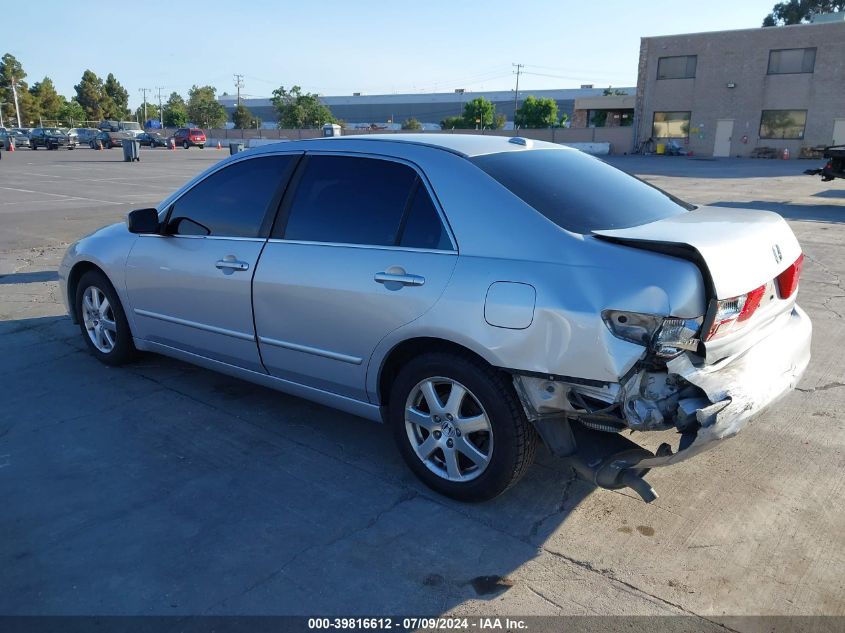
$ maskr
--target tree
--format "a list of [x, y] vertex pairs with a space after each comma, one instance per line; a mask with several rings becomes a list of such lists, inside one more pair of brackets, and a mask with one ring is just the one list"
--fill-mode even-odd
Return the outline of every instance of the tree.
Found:
[[12, 89], [12, 84], [14, 80], [19, 99], [21, 126], [30, 121], [31, 112], [25, 112], [24, 103], [21, 103], [21, 94], [27, 92], [27, 84], [23, 80], [26, 76], [21, 64], [12, 54], [6, 52], [0, 60], [0, 101], [11, 105], [10, 107], [14, 110], [14, 93]]
[[613, 89], [612, 86], [607, 86], [609, 87], [603, 90], [603, 96], [623, 96], [629, 94], [625, 91], [620, 89]]
[[494, 106], [490, 101], [483, 97], [478, 97], [465, 104], [463, 114], [464, 124], [466, 128], [473, 128], [477, 126], [482, 128], [486, 127], [491, 128], [494, 122]]
[[159, 120], [159, 113], [158, 106], [148, 102], [146, 105], [146, 119], [145, 117], [143, 104], [138, 107], [135, 112], [135, 118], [143, 126], [147, 120]]
[[443, 119], [440, 124], [443, 129], [466, 129], [466, 124], [463, 116], [451, 116]]
[[845, 0], [789, 0], [774, 5], [771, 13], [764, 18], [762, 26], [767, 27], [799, 24], [803, 22], [809, 22], [813, 16], [821, 14], [845, 11]]
[[189, 97], [186, 109], [189, 120], [198, 125], [208, 128], [220, 128], [224, 126], [228, 118], [225, 108], [216, 100], [216, 88], [208, 85], [200, 87], [194, 85], [189, 91]]
[[128, 106], [129, 95], [125, 88], [122, 86], [112, 73], [109, 73], [103, 86], [104, 98], [102, 103], [106, 118], [113, 119], [122, 120], [128, 117], [130, 112]]
[[506, 114], [501, 113], [497, 113], [495, 116], [493, 126], [494, 129], [503, 129], [507, 120]]
[[41, 116], [49, 120], [55, 120], [60, 118], [60, 112], [66, 103], [66, 99], [57, 93], [52, 81], [49, 77], [44, 77], [43, 81], [34, 83], [29, 90], [36, 103]]
[[182, 127], [186, 125], [188, 118], [185, 101], [177, 92], [172, 92], [163, 107], [163, 122], [166, 127]]
[[303, 93], [299, 86], [294, 85], [289, 91], [282, 86], [273, 91], [272, 102], [276, 110], [279, 128], [299, 128], [318, 127], [326, 123], [335, 123], [336, 121], [329, 108], [320, 101], [318, 95], [313, 93]]
[[605, 127], [608, 114], [608, 110], [596, 110], [593, 114], [590, 121], [593, 127]]
[[99, 121], [103, 118], [103, 102], [105, 96], [103, 82], [92, 70], [85, 70], [82, 76], [80, 83], [74, 87], [76, 92], [76, 99], [84, 110], [87, 119]]
[[402, 123], [401, 128], [404, 130], [415, 130], [417, 131], [422, 130], [422, 124], [415, 118], [412, 117], [407, 119]]
[[18, 105], [20, 114], [21, 126], [31, 126], [39, 124], [41, 117], [41, 113], [37, 99], [26, 89], [22, 89], [19, 84], [18, 91]]
[[569, 115], [566, 113], [562, 113], [559, 122], [558, 121], [558, 126], [563, 128], [568, 126], [569, 119]]
[[86, 117], [85, 111], [75, 98], [68, 101], [66, 101], [60, 110], [56, 118], [63, 123], [71, 127], [75, 126], [85, 121]]
[[236, 129], [247, 129], [260, 127], [261, 123], [261, 119], [253, 115], [249, 109], [245, 105], [239, 104], [234, 110], [232, 114], [232, 120]]
[[516, 110], [515, 120], [515, 124], [520, 127], [531, 128], [545, 128], [552, 127], [557, 123], [558, 119], [557, 104], [555, 100], [550, 98], [537, 98], [530, 94], [523, 102], [522, 106]]

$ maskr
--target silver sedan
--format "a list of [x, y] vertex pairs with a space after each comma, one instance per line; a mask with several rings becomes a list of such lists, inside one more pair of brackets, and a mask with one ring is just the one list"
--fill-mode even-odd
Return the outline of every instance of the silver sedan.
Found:
[[[809, 361], [811, 323], [795, 302], [803, 256], [795, 236], [781, 216], [760, 211], [715, 209], [690, 205], [574, 149], [518, 138], [459, 135], [374, 135], [281, 143], [248, 150], [216, 164], [152, 209], [132, 211], [125, 222], [106, 227], [70, 246], [60, 267], [62, 294], [93, 355], [112, 366], [130, 361], [138, 351], [161, 353], [390, 425], [403, 458], [421, 480], [440, 493], [464, 500], [488, 499], [513, 485], [530, 466], [538, 440], [591, 481], [604, 488], [632, 487], [648, 502], [657, 495], [642, 477], [649, 469], [677, 463], [729, 437], [798, 382]], [[650, 452], [631, 441], [629, 431], [674, 431], [673, 439]]]

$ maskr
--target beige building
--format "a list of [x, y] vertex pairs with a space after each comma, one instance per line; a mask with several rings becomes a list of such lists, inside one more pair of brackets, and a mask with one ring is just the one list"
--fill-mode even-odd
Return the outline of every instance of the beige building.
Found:
[[673, 138], [696, 154], [711, 156], [749, 156], [758, 148], [774, 148], [780, 156], [786, 148], [795, 159], [803, 147], [845, 143], [845, 19], [824, 23], [642, 38], [640, 51], [635, 124], [635, 148], [650, 137], [659, 143]]

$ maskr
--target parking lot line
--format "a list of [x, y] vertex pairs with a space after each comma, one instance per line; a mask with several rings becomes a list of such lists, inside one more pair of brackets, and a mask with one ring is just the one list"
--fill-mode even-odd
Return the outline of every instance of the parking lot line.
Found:
[[68, 200], [81, 200], [95, 202], [112, 205], [121, 205], [125, 203], [85, 197], [71, 196], [64, 194], [58, 194], [11, 187], [4, 187], [0, 186], [0, 189], [5, 190], [36, 194], [62, 198]]

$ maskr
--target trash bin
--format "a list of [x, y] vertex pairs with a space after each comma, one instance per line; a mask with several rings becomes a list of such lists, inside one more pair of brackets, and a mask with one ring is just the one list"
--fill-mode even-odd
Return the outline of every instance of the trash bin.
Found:
[[126, 162], [139, 161], [140, 159], [139, 152], [140, 154], [140, 141], [133, 139], [123, 139], [122, 144], [124, 160]]
[[230, 156], [244, 151], [244, 147], [245, 147], [243, 142], [230, 142], [229, 145]]
[[660, 155], [664, 155], [666, 150], [666, 145], [662, 143], [658, 143], [657, 145], [656, 143], [656, 154]]

